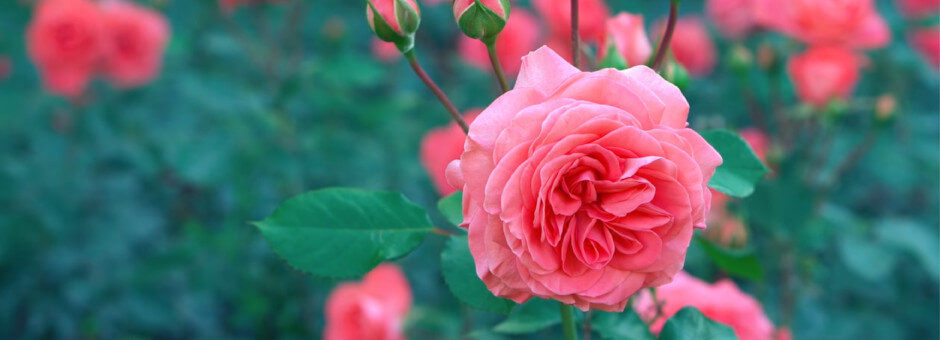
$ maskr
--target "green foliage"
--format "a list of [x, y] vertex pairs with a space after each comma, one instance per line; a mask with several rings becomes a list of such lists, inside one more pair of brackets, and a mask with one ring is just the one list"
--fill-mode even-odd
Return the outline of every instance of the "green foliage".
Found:
[[696, 234], [695, 242], [701, 246], [707, 256], [719, 267], [731, 275], [758, 281], [763, 279], [763, 271], [754, 249], [728, 249], [715, 244]]
[[714, 189], [735, 197], [747, 197], [754, 192], [755, 184], [770, 171], [757, 157], [747, 143], [737, 135], [728, 131], [716, 130], [701, 132], [702, 136], [721, 154], [723, 162], [716, 170], [708, 185]]
[[527, 302], [516, 308], [509, 316], [506, 320], [496, 325], [493, 330], [499, 333], [510, 334], [521, 334], [532, 333], [561, 323], [561, 317], [559, 313], [558, 302], [536, 298], [532, 298]]
[[488, 290], [483, 282], [477, 276], [473, 258], [470, 252], [467, 237], [463, 236], [454, 236], [449, 238], [441, 255], [441, 266], [444, 279], [451, 291], [459, 300], [473, 308], [505, 314], [509, 314], [515, 305], [514, 301], [496, 297]]
[[592, 329], [600, 335], [602, 339], [614, 340], [619, 339], [644, 340], [655, 340], [656, 338], [650, 333], [649, 326], [643, 321], [635, 311], [628, 307], [626, 310], [620, 313], [596, 311], [593, 314]]
[[736, 340], [737, 338], [733, 331], [730, 327], [718, 323], [704, 316], [700, 311], [693, 307], [685, 307], [672, 316], [664, 325], [659, 338], [661, 340]]
[[456, 226], [458, 226], [463, 222], [462, 199], [462, 192], [458, 191], [442, 199], [438, 203], [438, 209], [443, 215], [447, 221]]
[[423, 209], [412, 204], [398, 192], [382, 192], [345, 188], [330, 188], [305, 193], [285, 201], [270, 217], [256, 224], [272, 248], [291, 265], [302, 271], [326, 277], [350, 277], [364, 274], [382, 262], [402, 257], [417, 247], [433, 227]]

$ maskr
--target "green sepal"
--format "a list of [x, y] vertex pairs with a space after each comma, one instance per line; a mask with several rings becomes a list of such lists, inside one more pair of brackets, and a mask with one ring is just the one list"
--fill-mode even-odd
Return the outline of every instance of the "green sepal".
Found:
[[[400, 33], [394, 30], [386, 20], [379, 13], [371, 1], [367, 1], [367, 10], [372, 11], [372, 20], [369, 24], [372, 29], [376, 34], [379, 39], [388, 42], [394, 43], [402, 53], [406, 53], [412, 50], [414, 46], [414, 32], [417, 28], [418, 23], [415, 23], [414, 29], [410, 31], [405, 30], [404, 25], [401, 25], [403, 32], [412, 32], [406, 34]], [[396, 16], [399, 16], [399, 23], [402, 23], [400, 15], [397, 13], [406, 12], [409, 10], [399, 10], [400, 5], [399, 2], [404, 0], [396, 0]], [[406, 4], [404, 8], [412, 8]], [[418, 18], [416, 12], [414, 18]], [[414, 13], [413, 8], [410, 12]]]
[[459, 26], [465, 35], [472, 38], [482, 40], [487, 43], [492, 43], [505, 26], [508, 20], [510, 12], [510, 7], [506, 0], [500, 0], [500, 4], [504, 7], [505, 17], [499, 15], [489, 8], [483, 5], [480, 0], [477, 0], [471, 4], [456, 18]]
[[601, 69], [606, 68], [614, 68], [619, 70], [623, 70], [629, 67], [628, 63], [618, 51], [615, 44], [609, 44], [606, 53], [605, 57], [601, 60], [599, 66]]

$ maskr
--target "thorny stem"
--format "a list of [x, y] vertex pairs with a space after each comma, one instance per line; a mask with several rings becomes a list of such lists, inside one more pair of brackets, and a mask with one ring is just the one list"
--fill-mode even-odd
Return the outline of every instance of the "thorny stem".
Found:
[[670, 5], [670, 10], [667, 25], [663, 36], [657, 48], [656, 53], [651, 66], [653, 69], [659, 71], [662, 66], [670, 44], [676, 24], [678, 16], [678, 5], [677, 1], [672, 1]]
[[437, 85], [427, 74], [420, 65], [416, 57], [414, 50], [412, 49], [404, 54], [415, 73], [425, 84], [439, 100], [452, 117], [462, 129], [466, 135], [469, 131], [469, 127], [467, 123], [460, 114], [456, 107]]
[[571, 36], [573, 65], [578, 68], [580, 68], [580, 45], [579, 22], [580, 17], [579, 10], [579, 0], [571, 0]]
[[487, 47], [489, 58], [493, 68], [502, 90], [504, 93], [509, 91], [510, 89], [500, 62], [497, 54], [495, 41], [485, 42]]

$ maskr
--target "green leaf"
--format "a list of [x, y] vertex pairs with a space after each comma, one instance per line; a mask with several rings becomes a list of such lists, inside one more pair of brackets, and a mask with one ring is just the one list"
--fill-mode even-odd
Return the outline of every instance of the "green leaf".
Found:
[[305, 193], [292, 198], [281, 204], [271, 216], [263, 221], [255, 223], [276, 253], [297, 269], [316, 275], [330, 277], [350, 277], [364, 274], [382, 262], [404, 256], [417, 247], [431, 230], [432, 226], [424, 210], [408, 201], [399, 192], [371, 191], [348, 188], [329, 188]]
[[845, 265], [853, 272], [861, 277], [871, 281], [878, 281], [886, 278], [894, 268], [897, 257], [893, 251], [882, 244], [853, 235], [846, 235], [838, 240], [838, 249]]
[[747, 197], [753, 193], [756, 183], [769, 173], [769, 169], [761, 162], [747, 143], [736, 134], [725, 130], [702, 131], [702, 137], [717, 150], [723, 159], [723, 164], [718, 167], [709, 183], [709, 187], [735, 197]]
[[439, 210], [446, 220], [456, 226], [458, 226], [463, 222], [462, 203], [462, 192], [458, 191], [440, 200], [437, 205]]
[[559, 311], [558, 302], [536, 298], [532, 298], [526, 303], [518, 307], [510, 314], [509, 318], [494, 327], [495, 332], [507, 334], [523, 334], [535, 332], [552, 326], [561, 323], [561, 317]]
[[620, 339], [643, 340], [655, 340], [656, 338], [650, 333], [649, 326], [642, 320], [636, 312], [629, 308], [621, 313], [615, 313], [598, 311], [594, 311], [593, 322], [593, 330], [600, 334], [602, 339], [610, 339], [615, 340]]
[[660, 340], [732, 340], [738, 339], [730, 327], [716, 322], [704, 316], [700, 311], [693, 307], [685, 307], [678, 312], [666, 322], [660, 334]]
[[728, 249], [714, 244], [696, 234], [695, 241], [700, 245], [710, 259], [719, 267], [731, 275], [758, 281], [763, 279], [763, 274], [762, 267], [753, 249]]
[[494, 296], [476, 274], [474, 260], [469, 249], [467, 236], [454, 236], [449, 238], [441, 254], [441, 267], [445, 281], [453, 294], [462, 302], [474, 308], [489, 311], [505, 314], [509, 313], [515, 305], [514, 301]]
[[911, 220], [901, 219], [889, 219], [879, 222], [877, 225], [876, 233], [881, 241], [884, 243], [908, 252], [920, 261], [924, 269], [932, 278], [936, 279], [940, 278], [940, 249], [936, 241], [938, 238], [935, 232], [930, 232], [931, 228]]

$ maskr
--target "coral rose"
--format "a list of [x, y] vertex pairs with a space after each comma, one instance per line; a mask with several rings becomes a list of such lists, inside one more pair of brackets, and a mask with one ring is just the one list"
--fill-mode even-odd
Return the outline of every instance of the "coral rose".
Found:
[[327, 299], [325, 310], [326, 325], [323, 336], [324, 340], [404, 340], [403, 322], [412, 305], [412, 297], [408, 282], [399, 268], [391, 264], [382, 264], [366, 275], [361, 283], [345, 283], [337, 286]]
[[754, 12], [754, 4], [755, 0], [707, 0], [706, 5], [706, 11], [711, 22], [715, 25], [724, 36], [731, 39], [739, 39], [744, 37], [755, 27]]
[[686, 128], [689, 105], [679, 90], [646, 66], [638, 66], [622, 71], [607, 69], [594, 72], [580, 72], [545, 46], [525, 57], [515, 88], [496, 99], [471, 125], [462, 156], [447, 167], [448, 181], [463, 190], [463, 215], [478, 276], [494, 294], [522, 303], [534, 296], [557, 300], [581, 309], [622, 310], [630, 296], [642, 288], [666, 284], [682, 267], [694, 228], [704, 228], [711, 197], [706, 185], [722, 158], [696, 131]]
[[[456, 191], [456, 189], [448, 183], [445, 175], [445, 171], [449, 163], [459, 158], [463, 152], [464, 143], [466, 136], [464, 132], [457, 123], [453, 122], [447, 126], [435, 129], [428, 132], [422, 140], [420, 150], [420, 160], [436, 188], [441, 196], [446, 196]], [[465, 120], [470, 124], [478, 116], [481, 110], [476, 109], [467, 111], [464, 115]]]
[[[712, 72], [715, 66], [716, 60], [716, 48], [703, 22], [699, 17], [693, 16], [679, 18], [676, 24], [670, 44], [670, 49], [678, 63], [682, 65], [691, 75], [698, 76], [705, 76]], [[665, 22], [661, 21], [657, 23], [656, 35], [661, 37], [665, 26]]]
[[[759, 302], [749, 295], [739, 290], [737, 286], [732, 281], [725, 279], [710, 285], [684, 272], [680, 272], [671, 283], [657, 288], [657, 297], [662, 306], [662, 315], [649, 326], [654, 333], [659, 333], [667, 319], [683, 308], [689, 306], [695, 307], [707, 317], [717, 322], [732, 327], [739, 340], [770, 340], [775, 339], [775, 331], [773, 323], [769, 320]], [[650, 323], [657, 313], [657, 308], [649, 292], [642, 292], [635, 301], [634, 308], [643, 319]]]
[[39, 69], [46, 88], [52, 93], [73, 97], [80, 95], [90, 80], [104, 48], [99, 10], [95, 3], [85, 0], [45, 0], [38, 3], [27, 31], [28, 54]]
[[872, 0], [793, 0], [789, 1], [771, 0], [756, 0], [755, 16], [759, 23], [771, 29], [776, 30], [812, 45], [823, 44], [867, 49], [885, 47], [890, 41], [890, 31], [885, 21], [876, 10]]
[[643, 16], [626, 13], [621, 13], [613, 18], [606, 20], [607, 32], [599, 54], [599, 60], [603, 60], [612, 45], [628, 64], [632, 66], [645, 64], [652, 53], [652, 47], [644, 26]]
[[[539, 26], [537, 21], [531, 13], [521, 8], [515, 8], [510, 13], [510, 17], [502, 31], [498, 36], [496, 42], [496, 49], [500, 63], [506, 73], [512, 75], [517, 74], [521, 65], [521, 58], [539, 46]], [[484, 70], [491, 70], [491, 64], [486, 46], [482, 41], [465, 36], [461, 36], [458, 42], [458, 50], [463, 59], [470, 64]]]
[[163, 54], [169, 37], [169, 26], [165, 18], [158, 12], [142, 7], [130, 2], [115, 0], [102, 3], [102, 16], [107, 45], [103, 66], [103, 71], [108, 78], [119, 87], [134, 87], [142, 85], [152, 80], [161, 70]]
[[804, 102], [817, 107], [823, 107], [830, 101], [836, 99], [847, 99], [850, 95], [859, 79], [859, 71], [862, 59], [851, 51], [837, 47], [814, 47], [801, 54], [792, 56], [788, 64], [788, 72], [800, 99]]
[[917, 29], [910, 34], [908, 39], [910, 44], [915, 48], [934, 69], [940, 70], [940, 26], [936, 26], [932, 27]]
[[[604, 39], [605, 26], [605, 22], [609, 14], [609, 10], [604, 0], [579, 0], [579, 19], [578, 24], [580, 37], [588, 42], [599, 42]], [[570, 1], [548, 0], [533, 0], [533, 6], [551, 27], [552, 33], [558, 40], [571, 41], [571, 6]]]

